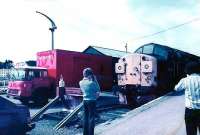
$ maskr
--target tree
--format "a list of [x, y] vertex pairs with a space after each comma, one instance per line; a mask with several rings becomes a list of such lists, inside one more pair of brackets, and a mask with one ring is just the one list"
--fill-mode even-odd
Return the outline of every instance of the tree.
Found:
[[0, 63], [0, 69], [4, 68], [3, 67], [3, 63], [1, 61]]
[[3, 64], [3, 68], [8, 69], [12, 68], [13, 66], [14, 68], [13, 61], [11, 60], [5, 60], [5, 62]]
[[27, 62], [26, 60], [26, 64], [29, 66], [36, 66], [36, 61], [32, 60], [28, 60]]

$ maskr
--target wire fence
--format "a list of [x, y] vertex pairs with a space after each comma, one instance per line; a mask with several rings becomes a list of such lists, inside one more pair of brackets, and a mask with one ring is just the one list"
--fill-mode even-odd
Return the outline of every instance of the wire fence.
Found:
[[9, 80], [9, 75], [11, 71], [11, 69], [0, 69], [0, 94], [6, 93], [7, 92], [7, 88]]

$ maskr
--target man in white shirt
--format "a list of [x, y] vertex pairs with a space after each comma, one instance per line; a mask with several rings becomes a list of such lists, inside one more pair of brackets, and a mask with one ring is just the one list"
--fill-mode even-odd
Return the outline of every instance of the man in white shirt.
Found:
[[65, 92], [65, 83], [62, 75], [60, 76], [59, 85], [59, 96], [62, 103], [66, 109], [69, 109], [70, 107], [68, 100], [66, 99], [65, 98], [66, 93]]
[[180, 80], [178, 84], [175, 86], [175, 90], [178, 91], [185, 90], [185, 120], [187, 135], [197, 135], [197, 129], [199, 129], [200, 127], [200, 73], [200, 64], [196, 62], [190, 62], [186, 67], [186, 69], [187, 77], [184, 78]]

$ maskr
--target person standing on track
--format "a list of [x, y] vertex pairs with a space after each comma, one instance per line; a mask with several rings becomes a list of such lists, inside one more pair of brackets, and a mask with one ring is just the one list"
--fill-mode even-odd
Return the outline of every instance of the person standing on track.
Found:
[[186, 129], [187, 135], [197, 135], [197, 129], [199, 129], [200, 127], [200, 73], [200, 64], [196, 62], [190, 62], [190, 63], [186, 65], [186, 69], [187, 77], [184, 78], [180, 80], [178, 84], [175, 86], [175, 90], [178, 91], [185, 90], [185, 119]]
[[83, 78], [79, 83], [81, 90], [83, 93], [83, 101], [84, 113], [83, 130], [83, 135], [94, 135], [95, 120], [96, 106], [96, 101], [99, 96], [100, 92], [100, 88], [95, 76], [91, 68], [87, 68], [83, 70]]
[[67, 109], [71, 108], [69, 107], [69, 103], [67, 99], [65, 97], [66, 94], [65, 89], [65, 82], [62, 75], [60, 76], [59, 85], [59, 96], [62, 103], [66, 109]]

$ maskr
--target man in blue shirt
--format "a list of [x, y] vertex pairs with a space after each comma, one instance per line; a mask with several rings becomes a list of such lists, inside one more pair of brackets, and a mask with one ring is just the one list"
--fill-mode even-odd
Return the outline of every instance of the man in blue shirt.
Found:
[[196, 62], [190, 62], [186, 67], [186, 69], [187, 77], [184, 78], [180, 80], [178, 84], [175, 86], [175, 90], [178, 91], [185, 90], [185, 120], [187, 135], [197, 135], [197, 129], [200, 128], [200, 76], [199, 72], [200, 68], [199, 64]]
[[94, 135], [95, 120], [96, 102], [96, 101], [99, 96], [100, 92], [100, 88], [95, 76], [94, 76], [93, 72], [91, 68], [87, 68], [83, 70], [83, 78], [79, 83], [81, 89], [83, 93], [83, 98], [84, 114], [83, 133], [83, 135]]

